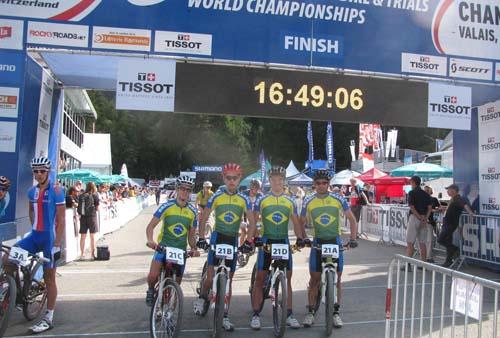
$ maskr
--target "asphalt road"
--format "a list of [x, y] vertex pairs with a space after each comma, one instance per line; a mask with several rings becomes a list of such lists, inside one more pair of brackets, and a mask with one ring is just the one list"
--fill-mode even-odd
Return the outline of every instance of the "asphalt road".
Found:
[[[147, 337], [149, 333], [149, 309], [145, 304], [146, 277], [153, 252], [145, 247], [145, 227], [155, 209], [150, 207], [120, 230], [105, 237], [111, 251], [111, 260], [105, 262], [91, 261], [81, 261], [68, 264], [58, 269], [59, 297], [54, 319], [55, 328], [38, 337]], [[343, 301], [341, 312], [345, 327], [333, 331], [332, 336], [357, 337], [383, 337], [385, 330], [385, 308], [388, 265], [394, 254], [405, 252], [403, 248], [391, 246], [378, 246], [375, 240], [362, 240], [359, 247], [346, 253], [343, 281]], [[251, 309], [248, 291], [251, 269], [255, 260], [254, 255], [249, 264], [236, 272], [230, 316], [236, 327], [236, 332], [224, 334], [228, 337], [272, 337], [272, 316], [269, 303], [265, 305], [262, 316], [263, 327], [258, 333], [249, 328]], [[192, 311], [192, 302], [195, 296], [195, 289], [206, 254], [189, 260], [182, 286], [185, 298], [182, 337], [209, 337], [211, 325], [211, 310], [205, 318], [196, 317]], [[308, 249], [294, 255], [294, 274], [293, 279], [294, 313], [301, 322], [306, 312], [306, 294], [308, 278]], [[313, 328], [287, 329], [285, 337], [324, 337], [324, 314], [322, 306]], [[11, 318], [7, 337], [20, 337], [29, 335], [28, 328], [31, 324], [26, 322], [21, 312], [16, 311]], [[491, 314], [493, 303], [490, 296], [484, 308], [489, 320], [489, 329], [491, 333]], [[491, 279], [499, 277], [490, 272], [476, 269], [472, 271]], [[451, 312], [446, 311], [445, 330], [450, 330]], [[422, 281], [421, 275], [417, 277], [417, 296]], [[434, 318], [434, 332], [439, 329], [438, 320]], [[440, 286], [436, 290], [436, 299], [440, 299]], [[415, 321], [415, 332], [418, 333], [419, 322]], [[426, 334], [429, 325], [427, 319], [424, 323]], [[488, 333], [488, 325], [483, 325], [483, 331]], [[457, 324], [463, 323], [463, 318], [457, 318]], [[410, 326], [407, 320], [406, 337]], [[429, 317], [429, 309], [423, 315]], [[471, 331], [470, 337], [478, 336]], [[425, 298], [428, 305], [429, 292]], [[440, 304], [435, 304], [436, 309], [440, 308]], [[430, 278], [426, 278], [425, 283], [429, 283]], [[444, 290], [449, 292], [448, 284]], [[420, 318], [417, 311], [414, 316]]]

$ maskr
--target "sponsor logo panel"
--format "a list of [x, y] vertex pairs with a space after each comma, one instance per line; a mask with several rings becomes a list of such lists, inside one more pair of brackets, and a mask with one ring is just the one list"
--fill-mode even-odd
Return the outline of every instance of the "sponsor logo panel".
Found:
[[207, 55], [208, 56], [212, 55], [212, 35], [206, 34], [167, 31], [155, 31], [155, 40], [154, 51], [159, 52], [185, 54]]
[[21, 21], [4, 19], [0, 19], [0, 49], [10, 49], [23, 50], [23, 35], [24, 23]]
[[88, 46], [89, 26], [60, 24], [40, 22], [29, 22], [28, 24], [27, 42], [35, 44], [56, 45], [63, 46], [80, 47], [87, 48]]
[[16, 144], [17, 126], [17, 122], [4, 121], [0, 121], [0, 152], [10, 152], [14, 153], [16, 150]]
[[[498, 103], [489, 103], [485, 105], [478, 107], [478, 113], [479, 123], [480, 125], [487, 124], [499, 124], [500, 122], [500, 103], [496, 102]], [[496, 128], [500, 128], [500, 124], [499, 126]]]
[[116, 92], [116, 109], [160, 111], [171, 112], [174, 110], [175, 87], [175, 79], [176, 63], [172, 60], [151, 60], [146, 63], [140, 60], [121, 60], [118, 67], [117, 85]]
[[23, 78], [24, 59], [21, 54], [22, 52], [3, 50], [5, 51], [0, 51], [0, 84], [11, 85], [17, 85], [23, 82]]
[[428, 125], [429, 127], [442, 128], [447, 128], [463, 130], [470, 130], [471, 120], [471, 88], [432, 83], [429, 83]]
[[149, 30], [130, 29], [93, 26], [92, 48], [97, 48], [122, 50], [143, 51], [150, 51], [151, 39], [151, 31]]
[[452, 58], [450, 58], [449, 75], [451, 77], [455, 77], [473, 79], [488, 80], [492, 80], [493, 68], [493, 64], [490, 62]]
[[18, 114], [19, 100], [19, 88], [7, 87], [0, 87], [0, 117], [9, 118], [17, 118]]
[[414, 73], [430, 75], [447, 76], [447, 58], [445, 57], [417, 54], [406, 53], [402, 53], [402, 60], [401, 71], [408, 73]]

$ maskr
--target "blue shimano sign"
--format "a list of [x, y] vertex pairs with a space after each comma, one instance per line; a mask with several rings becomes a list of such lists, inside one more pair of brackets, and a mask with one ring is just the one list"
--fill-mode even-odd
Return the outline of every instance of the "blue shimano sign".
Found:
[[23, 80], [24, 58], [20, 52], [0, 51], [0, 85], [20, 85]]
[[500, 26], [498, 22], [499, 0], [417, 0], [411, 1], [389, 0], [198, 0], [177, 1], [169, 0], [65, 0], [40, 0], [36, 1], [3, 1], [0, 5], [0, 12], [12, 21], [24, 22], [23, 41], [15, 46], [63, 46], [67, 48], [132, 52], [150, 54], [163, 54], [221, 60], [334, 68], [395, 74], [419, 75], [489, 82], [500, 81], [500, 62]]

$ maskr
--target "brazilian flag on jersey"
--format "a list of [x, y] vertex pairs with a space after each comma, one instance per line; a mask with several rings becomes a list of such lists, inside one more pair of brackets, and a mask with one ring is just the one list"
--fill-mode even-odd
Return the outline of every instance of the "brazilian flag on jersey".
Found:
[[288, 238], [288, 225], [290, 220], [293, 215], [297, 215], [297, 210], [294, 201], [288, 196], [284, 194], [276, 195], [270, 193], [256, 200], [254, 207], [254, 211], [260, 213], [263, 227], [262, 236], [271, 239], [279, 240]]
[[221, 190], [214, 194], [208, 201], [207, 208], [215, 212], [215, 231], [225, 235], [234, 237], [238, 236], [241, 222], [243, 217], [243, 213], [251, 209], [251, 203], [248, 197], [243, 194], [238, 192], [233, 194], [230, 193], [225, 190]]
[[154, 216], [160, 219], [162, 226], [158, 239], [158, 242], [162, 245], [177, 248], [186, 251], [188, 238], [189, 229], [197, 226], [197, 211], [192, 205], [188, 204], [186, 206], [182, 207], [178, 205], [175, 199], [167, 202], [160, 206], [158, 210], [155, 212]]
[[306, 217], [307, 215], [313, 226], [314, 234], [314, 238], [328, 240], [333, 239], [340, 235], [340, 212], [343, 211], [349, 210], [349, 207], [346, 201], [341, 195], [330, 193], [325, 196], [320, 196], [317, 194], [312, 195], [305, 201], [301, 211], [301, 216]]

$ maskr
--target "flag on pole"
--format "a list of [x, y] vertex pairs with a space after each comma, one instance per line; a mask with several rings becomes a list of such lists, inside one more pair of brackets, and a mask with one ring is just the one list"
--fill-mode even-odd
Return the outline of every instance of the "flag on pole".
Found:
[[261, 150], [261, 152], [259, 156], [260, 167], [261, 173], [261, 181], [263, 185], [265, 183], [266, 173], [266, 166], [265, 155], [263, 150]]
[[308, 121], [307, 130], [307, 138], [309, 146], [308, 159], [308, 163], [309, 161], [311, 164], [314, 159], [313, 137], [312, 129], [312, 125], [311, 121]]
[[328, 167], [329, 169], [333, 169], [334, 163], [334, 157], [333, 136], [333, 130], [332, 125], [330, 120], [327, 125], [326, 144], [326, 152]]

